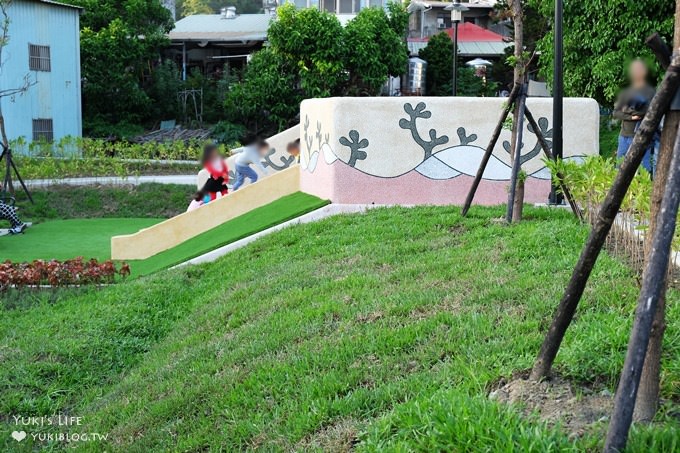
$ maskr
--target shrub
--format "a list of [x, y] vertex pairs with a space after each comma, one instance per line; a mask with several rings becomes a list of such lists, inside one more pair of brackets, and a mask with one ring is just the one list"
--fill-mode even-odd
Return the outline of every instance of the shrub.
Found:
[[[60, 140], [51, 143], [43, 142], [37, 142], [27, 143], [25, 139], [21, 138], [14, 141], [9, 145], [19, 155], [34, 157], [55, 157], [59, 158], [70, 157], [94, 157], [98, 158], [115, 157], [123, 159], [188, 160], [198, 161], [201, 156], [203, 147], [207, 141], [198, 139], [183, 141], [135, 143], [124, 141], [113, 142], [102, 139], [97, 139], [73, 137], [65, 137]], [[226, 154], [229, 150], [222, 144], [221, 151]]]
[[106, 284], [113, 283], [117, 274], [125, 279], [130, 273], [129, 265], [122, 263], [119, 269], [111, 259], [100, 263], [95, 258], [85, 262], [81, 256], [71, 260], [64, 261], [50, 260], [52, 261], [36, 260], [30, 263], [13, 263], [9, 261], [0, 264], [0, 292], [10, 288], [35, 287], [43, 285], [48, 285], [54, 287]]

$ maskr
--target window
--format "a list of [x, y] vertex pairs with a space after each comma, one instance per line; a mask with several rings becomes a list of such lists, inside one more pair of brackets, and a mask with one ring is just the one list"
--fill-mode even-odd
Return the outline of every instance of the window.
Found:
[[324, 10], [331, 13], [335, 13], [336, 11], [336, 4], [335, 0], [322, 0], [322, 6], [323, 4], [322, 10]]
[[339, 13], [342, 14], [350, 14], [353, 12], [352, 8], [353, 0], [339, 0]]
[[48, 46], [29, 44], [29, 69], [35, 71], [43, 71], [47, 72], [51, 71], [50, 47]]
[[53, 119], [33, 119], [33, 141], [52, 142], [54, 137], [53, 128]]

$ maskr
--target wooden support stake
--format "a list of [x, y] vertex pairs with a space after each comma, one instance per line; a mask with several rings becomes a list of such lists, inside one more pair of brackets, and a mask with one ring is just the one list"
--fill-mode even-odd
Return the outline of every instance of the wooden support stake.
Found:
[[662, 38], [658, 32], [656, 32], [646, 38], [645, 43], [654, 53], [659, 63], [665, 71], [668, 68], [672, 54], [667, 44]]
[[665, 277], [668, 269], [678, 210], [680, 203], [680, 134], [675, 141], [669, 176], [664, 192], [660, 211], [657, 220], [657, 228], [652, 239], [652, 248], [644, 271], [641, 291], [639, 295], [635, 319], [628, 345], [628, 349], [615, 399], [614, 410], [609, 427], [604, 450], [607, 453], [616, 453], [624, 451], [632, 419], [635, 403], [652, 327], [659, 299], [665, 295]]
[[[525, 115], [536, 136], [547, 159], [551, 160], [555, 160], [554, 156], [549, 146], [538, 125], [528, 107], [525, 106]], [[568, 202], [574, 214], [580, 221], [584, 221], [583, 213], [575, 201], [570, 191], [564, 182], [564, 176], [561, 172], [557, 172], [556, 176], [561, 190]]]
[[507, 104], [504, 109], [494, 131], [491, 139], [486, 149], [475, 178], [469, 191], [461, 215], [466, 216], [482, 178], [484, 172], [495, 147], [503, 127], [503, 125], [509, 113], [512, 109], [520, 89], [520, 84], [515, 84], [512, 91], [507, 99]]
[[516, 129], [516, 138], [515, 142], [514, 153], [512, 156], [512, 166], [510, 182], [510, 187], [508, 197], [508, 203], [506, 213], [506, 223], [512, 223], [515, 200], [517, 190], [517, 182], [521, 165], [521, 152], [523, 137], [524, 120], [526, 103], [526, 85], [521, 85], [517, 109], [518, 115], [517, 113], [518, 122], [514, 126]]
[[614, 182], [599, 210], [596, 222], [592, 229], [553, 318], [552, 323], [542, 345], [531, 374], [531, 379], [536, 380], [548, 378], [554, 361], [566, 331], [572, 320], [588, 279], [625, 196], [645, 153], [649, 148], [662, 117], [668, 110], [671, 102], [680, 85], [680, 56], [675, 56], [637, 131], [632, 144], [625, 157]]

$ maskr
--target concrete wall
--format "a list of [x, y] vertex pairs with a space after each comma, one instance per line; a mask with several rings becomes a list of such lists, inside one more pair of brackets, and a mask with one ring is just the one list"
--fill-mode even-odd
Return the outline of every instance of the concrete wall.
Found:
[[187, 240], [252, 210], [270, 203], [282, 197], [300, 191], [299, 180], [300, 173], [299, 167], [295, 165], [233, 193], [190, 212], [185, 213], [130, 235], [116, 236], [111, 239], [111, 255], [113, 260], [121, 260], [144, 259], [171, 248]]
[[[10, 24], [9, 29], [10, 38], [8, 44], [3, 51], [0, 83], [4, 90], [21, 86], [27, 74], [32, 81], [37, 83], [21, 96], [1, 98], [6, 123], [7, 133], [10, 140], [24, 137], [30, 142], [33, 137], [32, 119], [53, 119], [54, 140], [67, 136], [80, 136], [82, 132], [79, 31], [79, 9], [35, 1], [14, 0], [9, 9]], [[50, 46], [51, 58], [51, 71], [29, 71], [29, 44]]]
[[[301, 107], [301, 190], [336, 203], [462, 204], [468, 191], [506, 100], [502, 98], [424, 98], [413, 97], [383, 98], [337, 98], [305, 100]], [[564, 157], [573, 159], [599, 153], [599, 108], [593, 99], [565, 98]], [[476, 203], [489, 205], [505, 203], [510, 172], [510, 129], [503, 131], [485, 172], [475, 199]], [[521, 166], [528, 176], [526, 185], [525, 202], [546, 202], [550, 187], [550, 175], [543, 161], [543, 154], [535, 135], [525, 123]], [[551, 138], [552, 101], [544, 98], [530, 98], [527, 103], [545, 136]]]

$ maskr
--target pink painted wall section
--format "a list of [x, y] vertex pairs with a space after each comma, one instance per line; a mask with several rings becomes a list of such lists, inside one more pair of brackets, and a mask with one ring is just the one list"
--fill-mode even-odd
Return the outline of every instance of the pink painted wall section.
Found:
[[[307, 100], [302, 103], [300, 132], [301, 140], [301, 190], [336, 203], [357, 204], [463, 204], [505, 101], [501, 98], [402, 98], [339, 98]], [[564, 159], [582, 160], [584, 156], [597, 154], [599, 146], [599, 109], [594, 99], [565, 99]], [[489, 162], [474, 200], [475, 204], [492, 205], [507, 203], [511, 163], [509, 151], [510, 130], [504, 130]], [[525, 124], [522, 152], [522, 168], [526, 175], [525, 201], [529, 203], [546, 202], [550, 188], [550, 174], [543, 160], [544, 156], [533, 130]], [[552, 103], [550, 99], [530, 98], [527, 103], [548, 141], [552, 137], [551, 120]]]
[[[336, 160], [333, 164], [319, 163], [313, 175], [302, 170], [301, 177], [301, 191], [312, 194], [324, 199], [330, 199], [333, 203], [352, 204], [452, 205], [462, 205], [474, 178], [464, 174], [449, 180], [439, 181], [430, 179], [416, 172], [411, 172], [399, 177], [391, 178], [377, 178], [355, 170]], [[494, 205], [507, 203], [509, 181], [501, 181], [483, 180], [480, 184], [474, 202], [479, 205]], [[530, 178], [525, 185], [525, 203], [546, 203], [550, 189], [550, 181]]]

